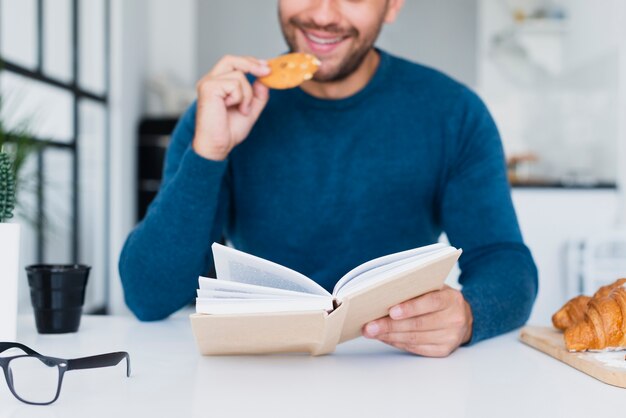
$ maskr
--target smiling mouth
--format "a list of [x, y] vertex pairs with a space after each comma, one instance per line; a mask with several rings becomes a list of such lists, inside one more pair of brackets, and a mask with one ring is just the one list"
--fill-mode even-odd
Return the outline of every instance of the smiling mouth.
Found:
[[342, 41], [348, 37], [344, 36], [339, 36], [332, 38], [327, 38], [319, 37], [305, 31], [302, 31], [305, 37], [311, 41], [317, 44], [324, 45], [332, 45], [340, 43]]

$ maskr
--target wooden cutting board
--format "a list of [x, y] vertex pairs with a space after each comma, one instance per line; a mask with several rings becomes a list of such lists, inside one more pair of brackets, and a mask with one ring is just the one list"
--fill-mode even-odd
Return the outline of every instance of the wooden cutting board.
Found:
[[[526, 344], [555, 358], [605, 383], [622, 388], [626, 388], [626, 368], [612, 367], [597, 359], [597, 353], [570, 353], [565, 348], [562, 332], [556, 330], [550, 327], [525, 326], [521, 331], [520, 336], [520, 340]], [[626, 352], [621, 352], [615, 356], [621, 356], [622, 360], [626, 356]]]

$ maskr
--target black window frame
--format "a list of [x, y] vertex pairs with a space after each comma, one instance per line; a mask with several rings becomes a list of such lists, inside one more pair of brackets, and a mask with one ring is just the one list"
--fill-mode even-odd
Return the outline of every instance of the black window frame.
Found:
[[[44, 263], [46, 258], [46, 246], [44, 226], [44, 173], [45, 165], [44, 156], [47, 149], [61, 150], [70, 153], [72, 158], [71, 211], [71, 243], [70, 260], [60, 260], [69, 263], [81, 263], [80, 242], [80, 163], [79, 158], [80, 114], [79, 107], [81, 100], [85, 99], [102, 105], [104, 109], [105, 126], [104, 139], [105, 158], [104, 165], [104, 223], [110, 226], [110, 211], [108, 205], [110, 198], [110, 119], [111, 115], [110, 106], [110, 64], [111, 0], [104, 0], [104, 52], [104, 93], [98, 94], [80, 86], [80, 43], [79, 25], [81, 0], [71, 0], [72, 25], [71, 34], [71, 79], [66, 82], [47, 75], [44, 70], [44, 0], [36, 0], [36, 35], [37, 59], [35, 68], [31, 69], [6, 59], [0, 54], [0, 73], [4, 71], [18, 75], [24, 78], [63, 90], [71, 94], [73, 103], [72, 107], [73, 123], [70, 143], [44, 138], [35, 138], [40, 144], [36, 156], [37, 187], [36, 204], [37, 235], [35, 253], [36, 263]], [[104, 256], [105, 264], [102, 269], [105, 289], [104, 306], [95, 307], [91, 313], [107, 313], [109, 301], [109, 245], [110, 241], [109, 228], [105, 228]], [[0, 6], [0, 16], [2, 11]]]

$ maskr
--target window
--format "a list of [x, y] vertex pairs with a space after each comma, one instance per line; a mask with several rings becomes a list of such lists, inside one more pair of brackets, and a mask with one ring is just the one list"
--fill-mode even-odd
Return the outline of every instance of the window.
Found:
[[[37, 154], [30, 157], [24, 171], [27, 187], [20, 192], [22, 235], [21, 265], [36, 263], [84, 263], [92, 266], [85, 308], [92, 312], [105, 310], [108, 290], [108, 182], [110, 166], [109, 145], [109, 54], [110, 0], [0, 0], [0, 92], [3, 98], [2, 119], [8, 128], [27, 119], [32, 132], [42, 146]], [[26, 286], [21, 286], [20, 306], [29, 306]], [[26, 284], [25, 275], [20, 284]]]

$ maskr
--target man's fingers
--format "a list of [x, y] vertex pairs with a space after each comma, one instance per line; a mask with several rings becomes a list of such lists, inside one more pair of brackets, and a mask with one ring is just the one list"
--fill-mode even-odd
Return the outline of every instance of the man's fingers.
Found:
[[266, 104], [269, 99], [269, 88], [258, 81], [255, 81], [252, 87], [253, 93], [253, 97], [251, 101], [250, 116], [256, 119], [260, 114], [263, 110]]
[[441, 290], [432, 292], [407, 301], [395, 306], [390, 309], [389, 314], [393, 319], [400, 319], [407, 318], [444, 310], [452, 304], [456, 302], [457, 298], [460, 303], [463, 299], [461, 293], [448, 287]]
[[453, 345], [457, 342], [455, 334], [450, 332], [449, 330], [436, 330], [432, 331], [399, 332], [397, 332], [382, 334], [376, 338], [387, 343], [398, 343], [412, 346], [423, 345]]
[[376, 338], [383, 342], [416, 354], [432, 357], [445, 357], [455, 350], [460, 344], [468, 340], [471, 335], [472, 318], [470, 309], [463, 297], [462, 292], [446, 287], [440, 291], [433, 292], [405, 302], [390, 309], [390, 316], [370, 322], [363, 329], [363, 336], [370, 338]]
[[389, 345], [412, 354], [421, 355], [419, 356], [427, 357], [440, 358], [449, 356], [454, 350], [452, 347], [450, 347], [439, 345], [427, 344], [414, 346], [402, 343], [387, 342], [385, 343]]
[[240, 104], [243, 98], [243, 93], [240, 82], [237, 80], [220, 80], [216, 82], [218, 86], [216, 94], [217, 94], [224, 99], [224, 104], [228, 107]]
[[440, 358], [449, 356], [457, 347], [446, 346], [440, 345], [434, 345], [426, 344], [424, 345], [412, 346], [408, 346], [405, 350], [412, 353], [426, 357], [431, 357]]
[[239, 71], [245, 73], [249, 73], [257, 77], [268, 75], [270, 72], [270, 68], [265, 61], [250, 57], [244, 57], [227, 55], [222, 58], [213, 68], [209, 73], [210, 76], [219, 76], [234, 71]]
[[372, 321], [363, 327], [363, 335], [368, 338], [378, 338], [379, 335], [386, 334], [390, 333], [395, 331], [395, 321], [388, 316], [374, 321]]
[[385, 343], [398, 349], [414, 354], [426, 357], [433, 357], [437, 358], [446, 357], [450, 355], [454, 351], [454, 347], [433, 344], [413, 345], [397, 342], [385, 342]]
[[449, 355], [459, 346], [459, 342], [454, 335], [443, 329], [438, 331], [415, 332], [409, 333], [395, 333], [383, 335], [379, 337], [380, 341], [398, 348], [400, 348], [415, 354], [430, 357], [445, 357]]
[[244, 115], [248, 115], [251, 107], [254, 95], [253, 90], [250, 84], [244, 74], [238, 71], [231, 71], [231, 72], [221, 75], [216, 78], [218, 80], [233, 80], [238, 82], [240, 86], [242, 97], [240, 104], [240, 110]]
[[378, 335], [394, 332], [430, 331], [450, 328], [456, 325], [454, 315], [445, 310], [433, 313], [405, 319], [395, 320], [388, 317], [382, 318], [373, 322], [378, 328], [378, 332], [374, 333], [375, 327], [365, 326], [366, 336], [373, 337], [378, 337]]
[[239, 110], [245, 117], [252, 113], [258, 117], [267, 102], [268, 96], [268, 90], [264, 87], [252, 87], [244, 74], [248, 73], [260, 78], [270, 73], [270, 69], [266, 61], [250, 57], [233, 56], [227, 55], [222, 58], [205, 77], [200, 80], [197, 87], [199, 93], [204, 92], [210, 95], [217, 95], [224, 99], [224, 104], [228, 107], [239, 105]]
[[409, 350], [409, 346], [403, 343], [389, 342], [385, 342], [386, 344], [394, 347], [400, 350], [407, 351]]

